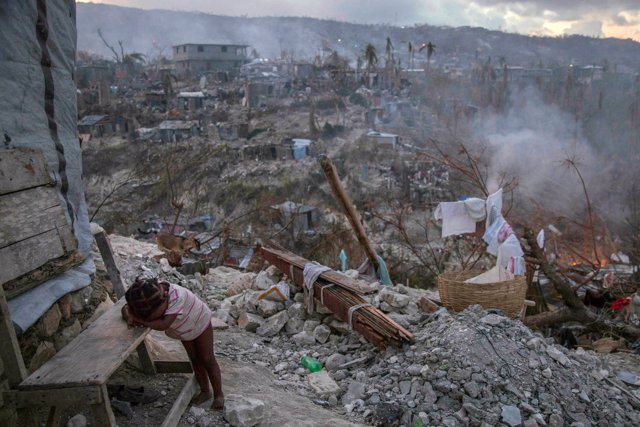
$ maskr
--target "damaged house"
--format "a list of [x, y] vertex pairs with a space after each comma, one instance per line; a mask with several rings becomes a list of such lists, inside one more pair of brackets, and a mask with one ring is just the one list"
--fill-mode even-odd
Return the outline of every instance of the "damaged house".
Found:
[[242, 146], [242, 154], [244, 158], [260, 160], [302, 160], [314, 154], [313, 141], [306, 139], [295, 138], [291, 139], [286, 139], [279, 144], [255, 144]]
[[89, 115], [83, 117], [78, 123], [78, 132], [82, 135], [88, 135], [93, 138], [98, 137], [102, 137], [112, 135], [115, 131], [115, 125], [108, 115]]
[[203, 108], [206, 97], [202, 90], [197, 92], [180, 92], [178, 95], [178, 108], [182, 111], [195, 111]]
[[191, 43], [173, 46], [173, 58], [176, 68], [176, 73], [180, 76], [189, 76], [222, 71], [234, 75], [238, 74], [241, 66], [247, 62], [247, 45], [237, 44], [196, 44]]
[[216, 125], [220, 139], [227, 141], [236, 140], [242, 138], [247, 138], [249, 134], [249, 126], [247, 122], [241, 123], [220, 123], [216, 124]]
[[158, 134], [160, 139], [165, 142], [178, 141], [200, 135], [200, 129], [198, 121], [192, 120], [193, 121], [173, 120], [166, 120], [158, 125]]
[[293, 232], [297, 234], [303, 232], [307, 232], [313, 228], [318, 220], [318, 211], [316, 207], [297, 203], [290, 201], [286, 201], [281, 204], [271, 206], [271, 209], [275, 210], [278, 216], [278, 224], [284, 227], [292, 227]]

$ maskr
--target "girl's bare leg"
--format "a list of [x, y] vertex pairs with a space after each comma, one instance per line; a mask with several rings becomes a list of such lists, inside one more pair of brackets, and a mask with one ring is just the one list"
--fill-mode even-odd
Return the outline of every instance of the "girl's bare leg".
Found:
[[193, 367], [195, 377], [202, 391], [192, 399], [191, 404], [198, 405], [210, 399], [212, 395], [210, 391], [208, 374], [204, 364], [200, 359], [195, 341], [181, 341], [186, 350]]
[[214, 354], [213, 337], [213, 331], [210, 324], [207, 329], [198, 337], [194, 340], [199, 360], [201, 361], [205, 368], [213, 388], [214, 398], [212, 409], [221, 410], [224, 406], [224, 395], [222, 391], [220, 368]]

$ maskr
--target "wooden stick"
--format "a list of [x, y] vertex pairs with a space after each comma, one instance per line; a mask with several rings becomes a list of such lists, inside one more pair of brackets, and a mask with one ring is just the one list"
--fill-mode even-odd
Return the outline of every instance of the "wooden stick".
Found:
[[27, 373], [18, 341], [15, 332], [14, 326], [11, 320], [10, 312], [6, 300], [2, 284], [0, 284], [0, 343], [0, 356], [4, 365], [5, 373], [8, 378], [10, 387], [14, 388], [19, 384], [27, 377]]
[[198, 385], [194, 375], [190, 375], [190, 376], [176, 400], [169, 413], [160, 427], [172, 427], [177, 425], [182, 415], [188, 406], [191, 400], [195, 394], [198, 388]]
[[369, 260], [374, 267], [376, 272], [379, 270], [379, 265], [376, 252], [370, 242], [367, 236], [364, 228], [361, 222], [360, 217], [347, 193], [343, 186], [336, 169], [330, 158], [322, 155], [320, 163], [336, 199], [341, 204], [354, 231], [358, 240], [362, 246]]
[[105, 231], [100, 227], [96, 225], [92, 230], [94, 237], [102, 258], [105, 264], [109, 278], [113, 285], [117, 298], [119, 299], [125, 296], [124, 295], [126, 290], [122, 281], [119, 269], [118, 269], [112, 249]]

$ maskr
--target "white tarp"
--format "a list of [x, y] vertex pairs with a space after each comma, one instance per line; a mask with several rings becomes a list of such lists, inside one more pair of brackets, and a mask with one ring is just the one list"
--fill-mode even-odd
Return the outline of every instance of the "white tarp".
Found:
[[[30, 147], [40, 149], [46, 158], [51, 173], [57, 184], [66, 209], [67, 220], [72, 225], [81, 254], [89, 255], [92, 238], [90, 231], [87, 210], [82, 185], [82, 159], [77, 130], [76, 86], [74, 81], [76, 46], [75, 0], [8, 0], [0, 2], [0, 120], [0, 150], [9, 147]], [[88, 285], [95, 270], [90, 255], [83, 265], [8, 302], [12, 318], [18, 332], [23, 331], [35, 322], [55, 301], [66, 293]]]

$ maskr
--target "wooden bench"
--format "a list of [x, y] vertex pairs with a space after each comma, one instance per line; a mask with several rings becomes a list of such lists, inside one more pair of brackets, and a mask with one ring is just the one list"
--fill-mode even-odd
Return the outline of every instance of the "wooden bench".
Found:
[[105, 383], [113, 373], [144, 341], [149, 329], [138, 328], [128, 329], [121, 316], [120, 311], [124, 303], [122, 299], [96, 320], [70, 343], [21, 383], [15, 396], [17, 408], [22, 409], [37, 406], [45, 406], [50, 407], [47, 425], [58, 425], [64, 408], [71, 405], [87, 404], [91, 407], [95, 425], [104, 426], [116, 426]]
[[[89, 405], [94, 419], [93, 424], [99, 426], [117, 426], [111, 406], [106, 384], [110, 376], [136, 351], [143, 370], [146, 374], [163, 373], [192, 373], [191, 365], [185, 353], [183, 361], [153, 361], [145, 344], [145, 338], [151, 331], [147, 328], [128, 328], [121, 315], [121, 309], [125, 303], [124, 296], [125, 289], [106, 233], [101, 228], [92, 226], [92, 231], [119, 301], [43, 365], [16, 386], [16, 390], [5, 392], [4, 396], [6, 400], [16, 405], [20, 418], [20, 425], [39, 425], [33, 407], [49, 407], [47, 426], [59, 426], [65, 408], [72, 405]], [[175, 426], [197, 390], [197, 383], [192, 375], [185, 385], [166, 418], [163, 427]]]

